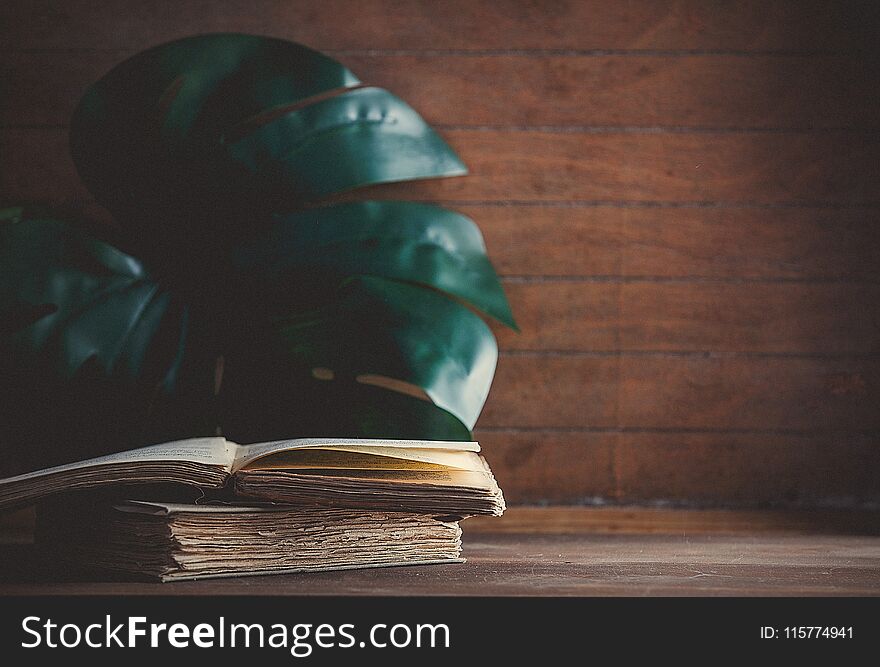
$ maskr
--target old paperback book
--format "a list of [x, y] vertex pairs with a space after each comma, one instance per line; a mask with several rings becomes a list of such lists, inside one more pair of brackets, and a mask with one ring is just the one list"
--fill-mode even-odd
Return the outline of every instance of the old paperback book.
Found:
[[67, 566], [82, 570], [119, 573], [140, 578], [164, 581], [312, 571], [461, 562], [461, 532], [457, 520], [409, 512], [371, 511], [344, 509], [246, 505], [200, 505], [134, 501], [109, 504], [54, 502], [40, 507], [36, 542]]
[[37, 471], [0, 480], [0, 509], [32, 503], [57, 493], [90, 489], [125, 489], [129, 498], [131, 486], [174, 484], [197, 488], [209, 499], [280, 503], [299, 506], [409, 512], [449, 516], [500, 515], [505, 507], [502, 493], [476, 442], [334, 439], [301, 439], [242, 445], [218, 437], [193, 439], [160, 444]]

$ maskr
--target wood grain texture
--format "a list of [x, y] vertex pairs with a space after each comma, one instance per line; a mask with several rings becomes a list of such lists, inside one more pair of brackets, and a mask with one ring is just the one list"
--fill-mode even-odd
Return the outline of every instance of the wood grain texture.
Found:
[[462, 524], [465, 536], [503, 533], [512, 534], [577, 535], [599, 534], [604, 535], [756, 535], [762, 536], [831, 535], [852, 535], [880, 536], [880, 516], [875, 512], [844, 510], [814, 510], [690, 509], [655, 507], [550, 507], [520, 506], [508, 509], [502, 517], [472, 517]]
[[643, 503], [681, 507], [765, 506], [808, 507], [818, 505], [842, 507], [880, 502], [876, 478], [880, 463], [880, 436], [859, 434], [759, 433], [716, 432], [709, 433], [608, 430], [535, 430], [526, 432], [499, 428], [475, 433], [510, 505], [573, 503], [592, 505]]
[[[533, 131], [470, 130], [454, 129], [443, 133], [472, 171], [469, 176], [414, 183], [393, 184], [362, 189], [357, 196], [431, 201], [482, 202], [488, 200], [540, 202], [576, 201], [687, 202], [717, 202], [763, 204], [806, 204], [829, 202], [856, 205], [880, 203], [880, 171], [875, 158], [880, 148], [880, 135], [843, 132], [817, 134], [808, 132], [762, 133], [637, 134], [627, 133], [591, 134]], [[0, 183], [0, 197], [57, 200], [86, 197], [68, 154], [66, 128], [39, 128], [0, 129], [0, 150], [6, 162]]]
[[629, 355], [621, 352], [603, 356], [538, 354], [501, 356], [495, 382], [478, 427], [590, 427], [611, 428], [728, 430], [732, 429], [875, 430], [880, 428], [880, 415], [876, 407], [880, 398], [880, 359], [714, 356], [710, 354], [682, 355]]
[[[876, 68], [848, 56], [758, 56], [702, 55], [685, 58], [672, 56], [627, 56], [437, 55], [340, 55], [339, 59], [366, 83], [388, 88], [421, 112], [430, 123], [443, 125], [526, 126], [721, 128], [880, 128], [880, 99], [862, 93], [880, 84]], [[56, 51], [6, 53], [0, 68], [0, 86], [11, 93], [0, 99], [0, 124], [66, 125], [84, 89], [133, 51], [84, 52], [73, 58], [59, 58]]]
[[598, 351], [681, 351], [824, 354], [872, 354], [880, 352], [880, 285], [836, 284], [679, 282], [556, 281], [551, 279], [534, 282], [506, 282], [505, 286], [521, 330], [517, 333], [499, 326], [495, 328], [502, 350]]
[[471, 176], [415, 185], [380, 186], [374, 192], [421, 199], [475, 200], [566, 201], [744, 202], [762, 204], [833, 202], [856, 204], [880, 202], [880, 174], [876, 159], [880, 145], [880, 135], [845, 132], [814, 133], [794, 131], [778, 133], [699, 133], [693, 134], [633, 133], [582, 134], [557, 131], [451, 130], [443, 133], [471, 169]]
[[604, 0], [434, 0], [359, 0], [249, 0], [152, 0], [148, 3], [132, 0], [7, 0], [0, 14], [0, 40], [9, 48], [140, 49], [197, 32], [236, 31], [266, 34], [302, 42], [319, 49], [439, 49], [714, 50], [769, 51], [851, 49], [870, 39], [869, 20], [876, 12], [873, 4], [864, 0], [831, 5], [820, 0], [793, 2], [786, 0], [730, 2], [695, 0], [630, 0], [621, 3]]
[[504, 430], [492, 431], [478, 430], [474, 433], [502, 489], [507, 503], [513, 505], [541, 503], [569, 503], [594, 504], [614, 501], [617, 494], [615, 460], [616, 434], [602, 433], [541, 432], [533, 433]]
[[465, 523], [464, 554], [469, 561], [460, 565], [428, 566], [237, 578], [166, 584], [99, 581], [79, 578], [51, 567], [51, 560], [30, 545], [6, 545], [0, 552], [6, 566], [0, 575], [0, 595], [326, 595], [411, 596], [415, 595], [474, 596], [653, 596], [880, 596], [880, 537], [859, 535], [719, 534], [601, 534], [582, 532], [573, 534], [489, 533], [469, 532]]
[[615, 467], [617, 478], [617, 501], [624, 503], [652, 498], [678, 505], [720, 505], [727, 503], [743, 506], [813, 506], [840, 507], [877, 504], [880, 499], [877, 476], [880, 465], [880, 435], [856, 435], [841, 433], [814, 435], [717, 433], [713, 434], [656, 434], [621, 434], [615, 448]]
[[534, 277], [571, 277], [584, 276], [680, 278], [708, 278], [738, 280], [782, 280], [839, 279], [876, 281], [880, 276], [880, 209], [821, 207], [815, 208], [709, 207], [686, 208], [599, 206], [531, 206], [458, 204], [453, 207], [475, 220], [481, 227], [494, 263], [501, 274]]

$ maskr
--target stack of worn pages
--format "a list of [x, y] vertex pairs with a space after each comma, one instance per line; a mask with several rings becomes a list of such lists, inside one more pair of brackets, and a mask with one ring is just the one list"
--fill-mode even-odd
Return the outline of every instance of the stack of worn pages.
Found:
[[[37, 542], [63, 556], [68, 564], [164, 581], [255, 574], [458, 562], [462, 562], [460, 520], [472, 515], [500, 515], [504, 509], [503, 495], [475, 442], [347, 440], [315, 439], [239, 445], [220, 438], [205, 438], [163, 444], [29, 473], [0, 481], [0, 509], [43, 500], [39, 515]], [[170, 485], [196, 488], [199, 498], [191, 502], [169, 502], [158, 495]]]

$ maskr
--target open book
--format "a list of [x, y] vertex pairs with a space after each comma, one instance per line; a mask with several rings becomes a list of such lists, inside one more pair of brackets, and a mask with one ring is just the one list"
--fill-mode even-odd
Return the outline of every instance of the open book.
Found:
[[302, 439], [240, 445], [219, 437], [192, 439], [165, 443], [32, 472], [0, 480], [0, 509], [30, 503], [59, 492], [110, 487], [118, 485], [180, 483], [204, 490], [228, 488], [240, 499], [288, 504], [465, 516], [476, 514], [500, 515], [504, 509], [503, 496], [476, 442], [333, 439]]

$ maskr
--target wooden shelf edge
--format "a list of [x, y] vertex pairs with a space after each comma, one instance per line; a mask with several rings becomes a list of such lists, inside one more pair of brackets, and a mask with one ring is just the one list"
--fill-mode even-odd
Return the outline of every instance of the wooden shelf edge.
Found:
[[578, 507], [560, 506], [542, 507], [518, 506], [509, 508], [502, 517], [471, 517], [463, 523], [464, 533], [607, 534], [678, 534], [682, 533], [705, 534], [851, 534], [880, 535], [880, 511], [858, 510], [829, 510], [695, 509], [631, 507]]

